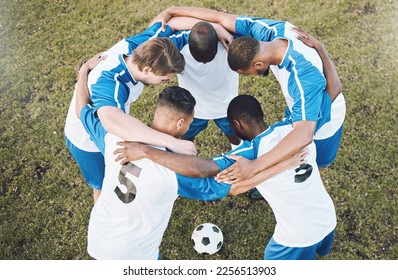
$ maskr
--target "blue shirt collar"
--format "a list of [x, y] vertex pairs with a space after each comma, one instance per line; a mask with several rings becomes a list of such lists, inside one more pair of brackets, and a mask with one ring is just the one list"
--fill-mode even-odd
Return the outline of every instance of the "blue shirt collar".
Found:
[[130, 72], [125, 61], [123, 57], [123, 54], [120, 54], [118, 58], [119, 58], [120, 63], [124, 71], [124, 73], [123, 74], [119, 76], [122, 81], [127, 84], [127, 83], [131, 82], [134, 85], [138, 84], [138, 83], [134, 78]]

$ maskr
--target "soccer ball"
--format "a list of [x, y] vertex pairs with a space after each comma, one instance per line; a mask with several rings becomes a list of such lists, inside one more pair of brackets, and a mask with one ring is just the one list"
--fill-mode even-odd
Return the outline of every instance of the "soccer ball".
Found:
[[207, 255], [211, 255], [219, 251], [223, 244], [223, 234], [219, 227], [211, 223], [204, 223], [195, 228], [192, 234], [191, 240], [194, 248], [198, 253]]

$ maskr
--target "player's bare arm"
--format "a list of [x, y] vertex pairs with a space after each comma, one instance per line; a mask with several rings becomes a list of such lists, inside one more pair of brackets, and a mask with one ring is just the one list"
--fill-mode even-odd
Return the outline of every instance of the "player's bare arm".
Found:
[[102, 124], [107, 131], [127, 141], [135, 141], [145, 143], [152, 145], [166, 147], [174, 152], [190, 155], [196, 155], [196, 149], [194, 144], [190, 141], [177, 139], [171, 136], [153, 129], [144, 124], [143, 122], [127, 114], [120, 109], [112, 106], [104, 106], [99, 108], [97, 112]]
[[[236, 183], [233, 183], [229, 192], [230, 195], [238, 195], [248, 191], [259, 184], [282, 172], [290, 169], [295, 168], [306, 162], [306, 158], [308, 155], [308, 150], [309, 149], [305, 148], [295, 155], [267, 169], [266, 169], [250, 178], [246, 180], [240, 181]], [[236, 160], [239, 160], [240, 156], [232, 156], [230, 157]]]
[[336, 69], [330, 56], [325, 47], [316, 39], [308, 33], [303, 30], [296, 27], [292, 29], [298, 34], [297, 38], [305, 44], [310, 47], [314, 48], [318, 53], [322, 61], [324, 74], [327, 81], [326, 89], [333, 103], [336, 98], [342, 91], [342, 85], [339, 77], [337, 73]]
[[250, 178], [262, 171], [280, 162], [293, 156], [312, 142], [316, 124], [314, 121], [299, 121], [294, 123], [294, 128], [275, 148], [256, 159], [250, 160], [243, 158], [238, 159], [233, 165], [218, 174], [216, 178], [218, 181], [236, 183]]
[[231, 33], [235, 33], [235, 23], [237, 15], [230, 14], [209, 9], [192, 7], [170, 7], [164, 11], [157, 16], [151, 23], [151, 25], [157, 22], [162, 22], [163, 26], [173, 17], [180, 17], [182, 16], [187, 17], [191, 17], [206, 21], [211, 22], [217, 23], [221, 25]]
[[147, 158], [180, 174], [185, 176], [202, 178], [214, 176], [219, 172], [219, 168], [213, 160], [207, 160], [194, 156], [185, 155], [172, 153], [142, 144], [134, 142], [120, 142], [117, 144], [123, 147], [118, 149], [113, 153], [118, 155], [115, 160], [120, 162], [122, 165], [130, 161], [138, 160], [142, 158]]
[[90, 103], [90, 99], [89, 92], [87, 85], [88, 77], [89, 72], [102, 60], [106, 59], [106, 55], [103, 55], [103, 52], [101, 52], [92, 57], [86, 61], [82, 63], [77, 71], [77, 79], [76, 108], [76, 115], [80, 120], [80, 112], [82, 108], [86, 105]]
[[[195, 18], [187, 17], [172, 17], [167, 23], [174, 31], [187, 30], [188, 30], [192, 29], [195, 24], [203, 21]], [[234, 39], [232, 35], [221, 25], [217, 23], [209, 22], [214, 28], [217, 34], [219, 41], [221, 42], [225, 49], [228, 49], [228, 44], [230, 44], [233, 40]]]

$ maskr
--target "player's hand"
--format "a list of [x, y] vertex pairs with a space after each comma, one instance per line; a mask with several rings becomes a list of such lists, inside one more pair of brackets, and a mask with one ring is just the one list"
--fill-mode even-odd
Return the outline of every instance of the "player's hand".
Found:
[[92, 57], [91, 58], [82, 60], [76, 67], [76, 77], [80, 76], [79, 75], [79, 73], [83, 75], [85, 75], [91, 71], [100, 61], [104, 60], [104, 59], [108, 56], [104, 55], [104, 52], [100, 52]]
[[172, 144], [173, 146], [166, 147], [175, 153], [190, 155], [194, 155], [195, 156], [197, 155], [197, 151], [195, 146], [193, 142], [188, 140], [175, 139], [178, 141], [176, 141]]
[[292, 29], [297, 35], [297, 39], [301, 41], [308, 46], [314, 48], [316, 48], [320, 46], [320, 42], [317, 40], [312, 36], [311, 35], [300, 28], [298, 27], [292, 27]]
[[118, 142], [117, 145], [123, 147], [121, 148], [115, 149], [114, 154], [118, 156], [115, 159], [116, 162], [121, 161], [119, 162], [123, 165], [131, 161], [133, 161], [141, 159], [145, 157], [145, 150], [146, 146], [147, 145], [136, 142], [130, 142], [125, 141], [121, 142]]
[[285, 161], [287, 165], [287, 169], [291, 169], [306, 163], [307, 162], [308, 152], [308, 148], [305, 148], [303, 149], [294, 155], [290, 158], [286, 159]]
[[216, 32], [219, 39], [219, 40], [226, 50], [228, 50], [228, 45], [232, 42], [234, 38], [233, 37], [224, 27], [219, 24], [213, 23], [213, 26]]
[[236, 161], [236, 162], [228, 168], [224, 170], [216, 175], [216, 180], [219, 182], [224, 182], [229, 183], [227, 182], [234, 184], [246, 179], [247, 179], [253, 176], [252, 171], [253, 170], [252, 165], [252, 161], [245, 158], [241, 156], [233, 155], [227, 155], [232, 159]]
[[168, 9], [165, 10], [159, 14], [153, 19], [149, 25], [150, 26], [158, 22], [161, 22], [162, 24], [162, 31], [165, 31], [166, 29], [167, 22], [172, 18], [172, 16], [168, 11]]
[[107, 56], [108, 55], [104, 55], [104, 52], [99, 52], [101, 53], [98, 53], [92, 57], [88, 59], [83, 61], [80, 69], [84, 68], [89, 71], [93, 69], [100, 61], [104, 60]]
[[106, 59], [107, 55], [102, 52], [99, 53], [87, 60], [88, 61], [84, 64], [89, 68], [87, 69], [91, 70], [101, 61], [105, 59]]

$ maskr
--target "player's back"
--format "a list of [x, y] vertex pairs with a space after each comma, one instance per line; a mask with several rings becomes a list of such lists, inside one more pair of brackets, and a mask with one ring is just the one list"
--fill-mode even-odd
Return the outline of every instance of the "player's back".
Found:
[[217, 52], [212, 61], [206, 63], [198, 62], [192, 55], [189, 46], [189, 42], [190, 30], [185, 30], [177, 32], [169, 37], [174, 43], [183, 55], [186, 61], [184, 72], [178, 75], [179, 86], [187, 89], [194, 96], [196, 101], [195, 112], [195, 117], [202, 119], [215, 119], [225, 117], [228, 105], [233, 98], [238, 95], [239, 77], [238, 73], [232, 71], [228, 64], [227, 59], [228, 52], [219, 41], [217, 45]]
[[174, 201], [177, 197], [177, 182], [175, 173], [146, 159], [133, 162], [123, 166], [114, 161], [115, 156], [113, 153], [117, 146], [116, 142], [122, 139], [108, 133], [105, 137], [105, 155], [106, 171], [101, 195], [94, 206], [90, 218], [88, 240], [88, 251], [91, 256], [97, 259], [156, 259], [158, 255], [158, 249], [171, 214]]
[[[91, 96], [91, 100], [95, 108], [99, 108], [103, 106], [114, 106], [123, 110], [124, 112], [129, 113], [130, 105], [132, 103], [139, 97], [143, 90], [144, 86], [141, 82], [136, 81], [130, 72], [124, 58], [124, 52], [128, 52], [128, 45], [122, 41], [109, 51], [105, 60], [101, 61], [90, 73], [88, 77], [88, 84]], [[116, 48], [117, 47], [120, 43], [120, 47]]]
[[[299, 247], [311, 245], [316, 243], [333, 230], [336, 224], [336, 219], [334, 205], [322, 182], [316, 162], [316, 150], [313, 142], [308, 147], [308, 152], [307, 163], [296, 168], [285, 171], [267, 180], [258, 186], [257, 188], [270, 205], [274, 212], [277, 222], [274, 237], [277, 242], [286, 246]], [[256, 137], [258, 157], [274, 148], [285, 136], [291, 132], [293, 128], [290, 122], [281, 122], [272, 126], [265, 132]]]
[[283, 36], [291, 40], [293, 44], [293, 48], [304, 56], [306, 60], [310, 61], [322, 74], [323, 72], [323, 66], [322, 61], [319, 55], [315, 49], [308, 46], [304, 44], [304, 43], [297, 39], [297, 33], [296, 33], [291, 29], [295, 26], [289, 22], [286, 22]]

